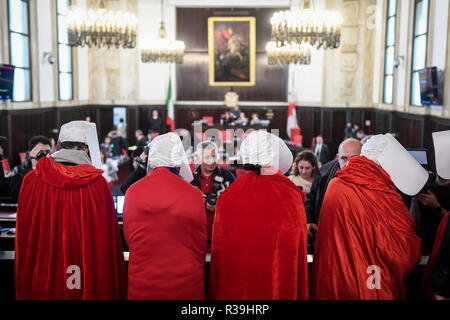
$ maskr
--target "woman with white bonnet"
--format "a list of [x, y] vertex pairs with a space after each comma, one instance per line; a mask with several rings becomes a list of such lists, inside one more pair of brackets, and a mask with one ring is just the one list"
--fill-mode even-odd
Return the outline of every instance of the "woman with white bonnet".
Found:
[[283, 175], [292, 165], [292, 155], [285, 143], [278, 137], [263, 130], [251, 132], [241, 144], [240, 152], [245, 168], [250, 171], [238, 179], [219, 196], [216, 209], [216, 215], [213, 228], [212, 245], [209, 284], [209, 299], [241, 300], [308, 299], [307, 238], [306, 218], [302, 196], [302, 191]]
[[125, 237], [130, 250], [128, 273], [128, 288], [127, 299], [174, 300], [193, 300], [204, 299], [204, 268], [207, 244], [206, 239], [206, 221], [205, 206], [202, 194], [199, 190], [190, 184], [193, 178], [180, 137], [174, 133], [168, 133], [154, 138], [149, 146], [148, 167], [150, 171], [147, 176], [132, 185], [127, 191], [125, 198], [123, 219]]
[[420, 165], [391, 134], [373, 136], [363, 145], [360, 156], [350, 158], [347, 167], [338, 171], [328, 186], [320, 213], [311, 279], [312, 299], [339, 300], [384, 300], [405, 299], [408, 278], [421, 257], [421, 242], [415, 233], [415, 223], [396, 188], [408, 195], [413, 195], [419, 192], [427, 180], [428, 174]]

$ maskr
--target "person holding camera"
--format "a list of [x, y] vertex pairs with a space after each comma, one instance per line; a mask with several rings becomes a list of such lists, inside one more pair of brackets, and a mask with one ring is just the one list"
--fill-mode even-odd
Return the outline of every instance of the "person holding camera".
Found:
[[24, 177], [30, 172], [36, 168], [36, 164], [38, 160], [44, 157], [51, 152], [51, 144], [50, 140], [46, 137], [41, 135], [31, 137], [28, 143], [28, 151], [25, 158], [25, 163], [21, 169], [20, 167], [18, 173], [13, 176], [11, 180], [10, 189], [11, 196], [17, 203]]
[[121, 189], [122, 194], [125, 194], [129, 187], [133, 184], [146, 176], [147, 172], [147, 164], [149, 149], [148, 145], [143, 148], [143, 151], [139, 156], [135, 157], [135, 168], [128, 177], [126, 181], [122, 184]]
[[190, 183], [202, 191], [205, 202], [207, 221], [207, 230], [208, 252], [210, 251], [211, 240], [215, 209], [216, 207], [217, 198], [230, 184], [236, 180], [235, 176], [229, 171], [223, 168], [217, 167], [218, 151], [218, 147], [213, 141], [207, 141], [198, 145], [197, 151], [201, 158], [201, 165], [193, 172], [194, 180]]

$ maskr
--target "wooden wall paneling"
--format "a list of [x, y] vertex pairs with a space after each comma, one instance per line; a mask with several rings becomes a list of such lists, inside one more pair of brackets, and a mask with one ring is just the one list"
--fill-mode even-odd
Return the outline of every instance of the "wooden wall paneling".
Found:
[[52, 135], [52, 130], [55, 126], [55, 119], [54, 110], [50, 108], [45, 108], [47, 109], [11, 111], [10, 114], [10, 137], [8, 137], [10, 146], [9, 148], [11, 153], [9, 157], [11, 166], [14, 166], [20, 164], [19, 153], [27, 151], [28, 147], [28, 140], [35, 135], [43, 135], [50, 138]]
[[320, 108], [314, 108], [313, 111], [313, 128], [314, 136], [321, 135], [323, 135], [322, 130], [323, 130], [322, 125], [322, 118], [321, 116], [322, 112]]
[[423, 140], [424, 130], [423, 121], [424, 121], [422, 116], [409, 115], [405, 114], [399, 114], [397, 117], [398, 139], [401, 144], [406, 148], [421, 148], [423, 145]]
[[136, 107], [127, 107], [127, 116], [126, 114], [127, 120], [127, 134], [128, 140], [130, 145], [135, 145], [136, 143], [136, 138], [135, 133], [137, 129], [140, 129], [138, 125], [138, 108]]
[[85, 120], [87, 116], [90, 116], [92, 122], [98, 123], [99, 119], [96, 111], [97, 110], [96, 106], [85, 106], [81, 107], [61, 107], [56, 109], [59, 114], [59, 127], [64, 124], [72, 121], [79, 120]]
[[303, 141], [303, 147], [308, 148], [312, 147], [311, 146], [312, 138], [314, 137], [313, 116], [313, 110], [302, 107], [297, 107], [296, 110], [297, 114], [299, 114], [299, 125], [302, 129]]
[[346, 114], [345, 110], [334, 110], [332, 113], [332, 139], [326, 142], [329, 146], [330, 151], [330, 155], [333, 159], [336, 152], [337, 154], [339, 144], [343, 141], [345, 136], [346, 120]]
[[[406, 148], [417, 148], [424, 147], [430, 150], [430, 163], [434, 157], [431, 133], [435, 131], [450, 130], [450, 119], [393, 112], [383, 110], [363, 109], [350, 110], [335, 108], [320, 108], [296, 107], [298, 122], [304, 137], [304, 147], [310, 148], [313, 136], [322, 133], [332, 152], [337, 151], [337, 147], [343, 138], [346, 120], [349, 116], [353, 119], [358, 118], [352, 113], [359, 114], [360, 119], [364, 120], [370, 117], [373, 123], [374, 134], [391, 132], [397, 134], [397, 138]], [[57, 138], [58, 133], [53, 133], [54, 129], [59, 129], [62, 124], [75, 120], [84, 120], [88, 114], [97, 124], [100, 142], [111, 129], [113, 122], [113, 106], [104, 106], [92, 105], [74, 107], [33, 109], [27, 110], [0, 110], [0, 135], [6, 136], [9, 142], [7, 154], [12, 166], [17, 165], [19, 161], [18, 153], [26, 151], [28, 139], [39, 134]], [[223, 106], [175, 105], [175, 113], [176, 127], [190, 130], [193, 119], [200, 119], [204, 116], [213, 116], [217, 124], [220, 120], [220, 115], [228, 109]], [[128, 107], [128, 131], [132, 144], [134, 140], [134, 131], [138, 128], [148, 132], [148, 120], [153, 109], [159, 110], [161, 117], [165, 123], [165, 106], [138, 106]], [[254, 111], [261, 119], [265, 119], [267, 111], [272, 110], [274, 117], [268, 129], [279, 129], [280, 137], [287, 140], [286, 126], [288, 110], [287, 106], [260, 107], [259, 106], [241, 107], [249, 119]]]
[[121, 107], [119, 106], [111, 106], [103, 107], [105, 106], [100, 106], [96, 108], [98, 108], [99, 118], [97, 121], [97, 129], [99, 137], [99, 141], [103, 142], [104, 138], [113, 128], [114, 119], [113, 108], [116, 107]]
[[332, 131], [333, 127], [332, 114], [333, 112], [330, 110], [322, 110], [322, 119], [321, 124], [322, 130], [321, 130], [323, 137], [326, 142], [326, 143], [333, 140], [333, 136]]
[[138, 117], [139, 123], [138, 121], [139, 127], [139, 129], [143, 130], [145, 136], [146, 135], [147, 135], [149, 128], [149, 122], [148, 122], [151, 115], [151, 110], [148, 110], [151, 108], [145, 107], [141, 107], [139, 108], [138, 109]]

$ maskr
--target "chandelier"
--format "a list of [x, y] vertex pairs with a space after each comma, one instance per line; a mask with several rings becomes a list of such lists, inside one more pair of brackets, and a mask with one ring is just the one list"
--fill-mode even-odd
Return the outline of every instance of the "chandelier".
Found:
[[304, 42], [300, 44], [294, 43], [287, 43], [281, 46], [277, 46], [277, 41], [269, 41], [266, 45], [266, 51], [269, 65], [299, 64], [309, 65], [311, 61], [311, 54], [312, 46], [309, 44]]
[[163, 15], [163, 1], [161, 0], [161, 25], [158, 32], [158, 38], [147, 43], [143, 45], [141, 52], [141, 59], [143, 63], [171, 63], [182, 64], [183, 62], [184, 53], [185, 45], [183, 41], [174, 41], [167, 39], [167, 34], [166, 30], [164, 26]]
[[136, 44], [136, 38], [137, 20], [134, 14], [126, 12], [125, 13], [118, 11], [106, 10], [103, 0], [101, 0], [98, 9], [85, 11], [76, 6], [70, 7], [67, 19], [68, 35], [69, 45], [73, 47], [79, 46], [83, 48], [86, 44], [89, 48], [95, 46], [99, 48], [106, 46], [108, 49], [113, 46], [116, 48], [135, 48]]
[[317, 49], [321, 48], [328, 49], [338, 48], [340, 46], [341, 28], [343, 18], [339, 12], [324, 10], [314, 10], [313, 5], [311, 0], [301, 1], [300, 8], [290, 10], [275, 12], [270, 21], [272, 29], [272, 40], [277, 41], [277, 47], [295, 43], [300, 44], [304, 42], [309, 44]]

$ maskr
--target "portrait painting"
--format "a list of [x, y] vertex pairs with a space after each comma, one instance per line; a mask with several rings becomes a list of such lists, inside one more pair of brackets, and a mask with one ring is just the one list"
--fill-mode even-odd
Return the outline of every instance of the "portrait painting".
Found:
[[255, 86], [255, 17], [210, 17], [208, 20], [208, 39], [209, 63], [209, 82], [210, 86]]

